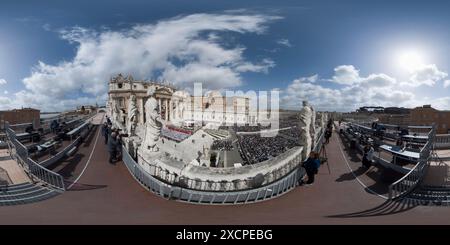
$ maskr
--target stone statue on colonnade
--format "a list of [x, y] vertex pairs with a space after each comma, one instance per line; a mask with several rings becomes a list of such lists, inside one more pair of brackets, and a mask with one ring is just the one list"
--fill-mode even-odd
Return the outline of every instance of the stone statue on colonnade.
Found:
[[144, 139], [141, 147], [144, 152], [156, 152], [160, 150], [156, 145], [160, 137], [161, 132], [162, 124], [161, 118], [158, 110], [159, 106], [157, 101], [154, 95], [155, 91], [155, 87], [150, 87], [147, 92], [147, 94], [149, 97], [145, 105], [145, 117], [146, 119], [144, 135]]
[[127, 127], [127, 132], [129, 136], [134, 136], [136, 132], [135, 132], [138, 121], [138, 116], [139, 112], [137, 107], [136, 104], [136, 97], [135, 95], [131, 95], [130, 97], [128, 109], [127, 120], [128, 118]]
[[113, 125], [114, 123], [116, 127], [121, 128], [121, 112], [116, 101], [113, 101], [112, 105], [113, 107], [112, 111]]
[[[315, 128], [316, 122], [316, 113], [314, 108], [306, 101], [303, 101], [306, 102], [306, 107], [307, 105], [310, 109], [312, 113], [310, 128], [310, 133], [312, 140], [312, 144], [311, 148], [314, 148], [315, 143], [316, 139], [316, 126]], [[305, 107], [305, 103], [303, 104]]]
[[312, 142], [313, 140], [311, 136], [311, 128], [315, 127], [313, 120], [314, 111], [310, 108], [312, 108], [308, 103], [307, 101], [303, 101], [303, 107], [300, 112], [299, 117], [299, 123], [298, 127], [300, 131], [299, 144], [304, 147], [303, 148], [302, 155], [302, 159], [303, 161], [307, 159], [311, 151], [312, 147]]

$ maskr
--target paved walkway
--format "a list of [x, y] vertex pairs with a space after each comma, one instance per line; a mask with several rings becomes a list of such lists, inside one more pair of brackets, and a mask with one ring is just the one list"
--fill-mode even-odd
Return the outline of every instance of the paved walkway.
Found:
[[1, 149], [0, 152], [0, 168], [4, 170], [4, 174], [5, 172], [7, 174], [9, 179], [8, 184], [18, 184], [23, 183], [30, 182], [30, 180], [27, 175], [24, 171], [18, 164], [16, 161], [11, 158], [9, 154], [7, 149]]
[[[143, 189], [131, 176], [122, 162], [115, 165], [108, 165], [106, 147], [101, 139], [96, 140], [100, 128], [96, 127], [93, 131], [92, 139], [80, 147], [77, 153], [65, 163], [72, 161], [71, 175], [66, 177], [69, 182], [78, 179], [77, 184], [64, 194], [42, 202], [18, 206], [0, 207], [0, 224], [450, 224], [450, 209], [443, 207], [425, 207], [399, 203], [386, 203], [384, 199], [376, 195], [368, 193], [367, 189], [358, 180], [364, 183], [367, 173], [359, 174], [354, 168], [359, 164], [357, 156], [347, 155], [341, 145], [339, 137], [335, 133], [326, 148], [329, 164], [322, 166], [317, 177], [317, 181], [312, 187], [300, 187], [278, 198], [268, 201], [252, 204], [233, 206], [197, 205], [165, 200]], [[93, 151], [92, 158], [88, 160]]]
[[423, 181], [423, 184], [427, 185], [442, 186], [450, 186], [450, 161], [433, 161], [435, 162], [431, 162], [429, 167], [428, 168], [427, 173]]
[[441, 158], [450, 158], [450, 149], [437, 149], [439, 150], [435, 150], [436, 154]]

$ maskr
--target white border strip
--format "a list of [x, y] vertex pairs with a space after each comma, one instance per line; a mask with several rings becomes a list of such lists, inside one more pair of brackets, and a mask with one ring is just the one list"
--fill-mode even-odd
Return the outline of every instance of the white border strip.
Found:
[[371, 193], [381, 198], [388, 200], [389, 198], [386, 196], [380, 194], [374, 191], [367, 186], [354, 174], [354, 170], [351, 167], [348, 161], [346, 156], [345, 155], [341, 146], [342, 141], [340, 140], [338, 136], [337, 137], [339, 142], [338, 143], [339, 148], [342, 155], [345, 161], [348, 168], [351, 172], [354, 177], [358, 182], [358, 183], [366, 189]]
[[[80, 179], [87, 168], [92, 158], [94, 152], [97, 145], [97, 142], [101, 131], [101, 127], [100, 127], [96, 130], [98, 130], [97, 135], [95, 140], [94, 145], [92, 149], [88, 159], [83, 169], [79, 175], [66, 189], [67, 190], [71, 188], [72, 186], [76, 184], [79, 179]], [[104, 120], [105, 113], [102, 117], [101, 121], [99, 125], [101, 126]]]

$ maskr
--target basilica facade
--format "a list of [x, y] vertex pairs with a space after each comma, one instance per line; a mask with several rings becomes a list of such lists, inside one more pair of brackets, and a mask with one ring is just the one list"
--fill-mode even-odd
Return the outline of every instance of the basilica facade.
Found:
[[218, 92], [210, 92], [202, 96], [192, 96], [185, 91], [176, 89], [174, 86], [164, 83], [149, 81], [135, 80], [131, 75], [125, 76], [119, 74], [109, 80], [109, 87], [107, 107], [108, 113], [118, 125], [120, 127], [125, 128], [127, 121], [127, 114], [131, 96], [134, 95], [136, 100], [135, 105], [139, 111], [137, 121], [137, 123], [141, 125], [145, 123], [145, 111], [144, 106], [148, 98], [147, 91], [151, 88], [155, 90], [154, 95], [158, 103], [160, 116], [166, 123], [175, 125], [194, 124], [200, 125], [206, 123], [229, 124], [242, 124], [256, 123], [257, 119], [249, 110], [250, 98], [243, 96], [236, 96], [229, 98], [224, 97]]

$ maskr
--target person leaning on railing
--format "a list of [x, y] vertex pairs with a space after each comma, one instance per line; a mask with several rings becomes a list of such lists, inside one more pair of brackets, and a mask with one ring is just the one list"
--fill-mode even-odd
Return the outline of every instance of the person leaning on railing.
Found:
[[[315, 175], [317, 174], [321, 163], [320, 162], [319, 155], [317, 152], [313, 151], [311, 151], [309, 156], [307, 160], [303, 163], [303, 167], [306, 171], [307, 175], [307, 179], [308, 178], [305, 184], [308, 186], [312, 185], [315, 179]], [[302, 178], [300, 181], [300, 185], [303, 185], [304, 182]]]
[[374, 152], [374, 148], [370, 145], [372, 144], [366, 144], [363, 150], [363, 155], [362, 162], [363, 166], [367, 167], [368, 169], [372, 164], [373, 156]]

